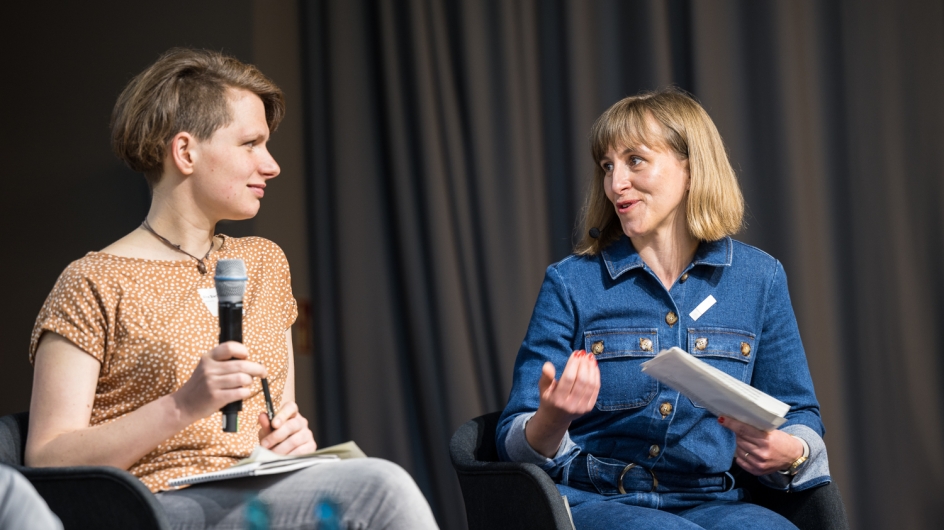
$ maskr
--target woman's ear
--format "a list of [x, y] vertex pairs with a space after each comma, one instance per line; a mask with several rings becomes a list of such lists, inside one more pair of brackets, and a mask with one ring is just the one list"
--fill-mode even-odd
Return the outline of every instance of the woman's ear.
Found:
[[189, 132], [179, 132], [171, 139], [168, 154], [172, 163], [181, 174], [186, 175], [193, 174], [196, 155], [195, 151], [196, 143], [195, 139]]

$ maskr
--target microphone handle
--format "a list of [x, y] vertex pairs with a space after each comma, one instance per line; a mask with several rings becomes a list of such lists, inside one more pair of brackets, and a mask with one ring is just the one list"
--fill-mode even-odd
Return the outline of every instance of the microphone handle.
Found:
[[[220, 336], [219, 339], [220, 344], [229, 341], [242, 342], [242, 320], [243, 306], [242, 302], [225, 302], [221, 301], [218, 305], [219, 309]], [[242, 400], [226, 404], [221, 410], [223, 414], [222, 421], [223, 432], [238, 432], [238, 412], [242, 410]]]

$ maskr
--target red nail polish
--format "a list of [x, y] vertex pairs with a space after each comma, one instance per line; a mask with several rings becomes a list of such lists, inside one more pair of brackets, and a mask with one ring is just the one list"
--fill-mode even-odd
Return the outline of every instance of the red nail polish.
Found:
[[719, 416], [718, 421], [719, 424], [723, 424], [724, 422], [724, 418]]

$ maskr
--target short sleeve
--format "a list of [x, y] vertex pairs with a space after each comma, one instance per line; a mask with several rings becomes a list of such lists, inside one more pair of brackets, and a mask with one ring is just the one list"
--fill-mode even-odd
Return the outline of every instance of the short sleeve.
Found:
[[108, 307], [115, 307], [114, 294], [109, 292], [106, 286], [85, 274], [79, 260], [71, 264], [60, 276], [40, 311], [33, 328], [29, 352], [30, 363], [34, 363], [37, 349], [43, 333], [49, 331], [59, 334], [102, 363], [105, 361], [109, 332], [112, 328]]
[[297, 302], [293, 295], [290, 268], [287, 259], [279, 247], [280, 265], [280, 277], [279, 281], [280, 287], [280, 297], [281, 303], [285, 317], [284, 322], [284, 329], [288, 329], [293, 325], [297, 318], [298, 314]]
[[274, 303], [278, 309], [278, 317], [282, 323], [283, 330], [289, 329], [297, 319], [298, 313], [297, 302], [293, 295], [290, 267], [286, 256], [281, 248], [275, 243], [266, 239], [258, 238], [263, 243], [266, 263], [268, 262], [266, 275], [267, 281], [271, 281], [276, 287]]

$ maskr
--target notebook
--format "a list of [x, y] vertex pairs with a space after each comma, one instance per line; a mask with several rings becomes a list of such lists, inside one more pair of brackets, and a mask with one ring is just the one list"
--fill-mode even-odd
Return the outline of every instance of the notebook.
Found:
[[329, 462], [336, 462], [343, 459], [354, 458], [365, 458], [366, 454], [352, 441], [325, 448], [310, 454], [297, 456], [289, 456], [279, 455], [258, 445], [249, 457], [224, 470], [173, 479], [168, 482], [169, 486], [175, 487], [236, 478], [284, 473], [294, 471]]

